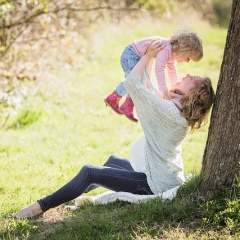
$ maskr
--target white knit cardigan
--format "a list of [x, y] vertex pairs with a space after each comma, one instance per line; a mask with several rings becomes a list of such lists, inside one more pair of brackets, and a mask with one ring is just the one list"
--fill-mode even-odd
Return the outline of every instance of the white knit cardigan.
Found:
[[156, 89], [153, 91], [147, 89], [141, 80], [141, 75], [135, 74], [129, 74], [124, 83], [124, 85], [131, 97], [133, 101], [146, 139], [145, 154], [146, 173], [149, 186], [154, 194], [159, 194], [178, 186], [184, 181], [183, 168], [183, 164], [181, 154], [182, 149], [181, 146], [183, 140], [186, 136], [189, 128], [186, 119], [182, 116], [180, 111], [171, 100], [161, 99], [156, 93]]

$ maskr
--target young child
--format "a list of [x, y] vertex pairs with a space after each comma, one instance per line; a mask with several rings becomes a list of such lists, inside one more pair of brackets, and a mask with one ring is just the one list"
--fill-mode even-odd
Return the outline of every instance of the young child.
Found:
[[[147, 49], [149, 44], [153, 41], [158, 40], [162, 41], [166, 47], [157, 54], [155, 64], [155, 72], [159, 90], [161, 98], [169, 99], [171, 98], [168, 92], [168, 89], [165, 80], [165, 75], [164, 71], [166, 66], [168, 72], [172, 87], [177, 83], [179, 78], [177, 69], [176, 64], [178, 62], [188, 62], [192, 60], [196, 62], [200, 60], [203, 56], [203, 52], [202, 43], [201, 39], [195, 33], [185, 30], [180, 30], [175, 33], [168, 39], [162, 37], [156, 36], [149, 37], [133, 42], [126, 47], [121, 56], [121, 64], [126, 78], [136, 64], [145, 53]], [[104, 100], [106, 104], [112, 108], [115, 112], [119, 114], [123, 114], [129, 119], [134, 122], [138, 122], [137, 118], [134, 114], [134, 104], [130, 96], [127, 92], [122, 81], [111, 94]], [[149, 63], [143, 77], [146, 82], [146, 76], [148, 76], [151, 72], [152, 67], [154, 58]], [[119, 108], [119, 102], [123, 96], [127, 96], [125, 102]]]

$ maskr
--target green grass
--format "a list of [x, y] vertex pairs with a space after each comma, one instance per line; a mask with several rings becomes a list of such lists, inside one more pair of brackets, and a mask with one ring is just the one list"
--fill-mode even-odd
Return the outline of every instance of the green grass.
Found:
[[[193, 179], [179, 192], [179, 196], [172, 201], [163, 202], [158, 198], [147, 203], [133, 204], [118, 202], [102, 206], [86, 205], [75, 212], [67, 211], [61, 206], [55, 210], [48, 211], [46, 219], [37, 221], [31, 220], [17, 221], [3, 218], [3, 215], [14, 212], [50, 193], [72, 178], [85, 163], [100, 165], [113, 153], [128, 158], [129, 151], [133, 143], [141, 136], [142, 132], [139, 124], [135, 124], [123, 117], [117, 115], [104, 105], [103, 100], [124, 77], [119, 62], [120, 55], [125, 45], [133, 40], [152, 35], [168, 36], [175, 30], [181, 28], [191, 28], [198, 32], [203, 40], [205, 53], [203, 60], [198, 63], [182, 63], [178, 65], [181, 78], [188, 72], [192, 74], [207, 75], [211, 77], [216, 88], [226, 36], [226, 29], [214, 28], [194, 17], [184, 24], [177, 19], [167, 22], [147, 19], [129, 24], [122, 23], [117, 25], [113, 24], [106, 25], [92, 35], [92, 44], [89, 51], [89, 55], [82, 68], [76, 71], [60, 71], [54, 76], [44, 77], [39, 86], [32, 86], [32, 92], [24, 103], [16, 116], [11, 117], [6, 128], [0, 130], [1, 137], [0, 142], [0, 191], [1, 195], [0, 202], [1, 217], [0, 238], [5, 240], [22, 239], [54, 239], [58, 240], [89, 239], [217, 239], [237, 239], [239, 232], [237, 218], [239, 211], [239, 195], [227, 193], [224, 198], [205, 204], [192, 200], [190, 196], [196, 187], [199, 178]], [[201, 166], [201, 161], [207, 136], [207, 126], [188, 136], [183, 145], [183, 154], [185, 173], [199, 173]], [[101, 188], [88, 194], [96, 194], [105, 191]]]

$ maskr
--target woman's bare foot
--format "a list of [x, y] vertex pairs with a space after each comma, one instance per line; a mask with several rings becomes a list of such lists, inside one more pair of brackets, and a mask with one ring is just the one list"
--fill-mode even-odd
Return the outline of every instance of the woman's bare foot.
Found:
[[33, 218], [42, 214], [43, 212], [38, 202], [35, 203], [25, 208], [14, 214], [12, 215], [16, 218], [23, 219], [29, 218]]

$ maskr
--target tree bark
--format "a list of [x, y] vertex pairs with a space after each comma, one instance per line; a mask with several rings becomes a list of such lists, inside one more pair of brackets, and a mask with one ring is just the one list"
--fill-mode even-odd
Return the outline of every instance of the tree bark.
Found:
[[240, 163], [240, 0], [233, 0], [230, 22], [224, 52], [223, 61], [221, 67], [220, 75], [216, 93], [216, 98], [213, 106], [209, 130], [206, 146], [203, 157], [202, 168], [200, 179], [200, 184], [196, 192], [197, 196], [205, 200], [207, 200], [219, 194], [223, 188], [233, 186], [237, 177], [239, 177]]

